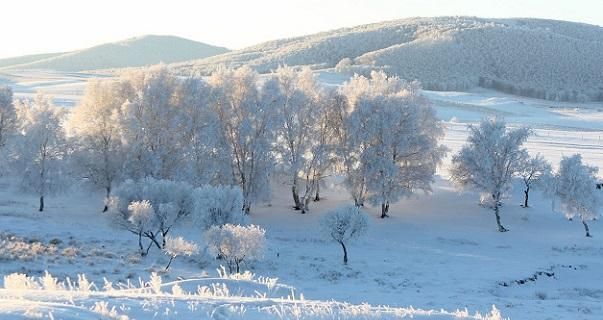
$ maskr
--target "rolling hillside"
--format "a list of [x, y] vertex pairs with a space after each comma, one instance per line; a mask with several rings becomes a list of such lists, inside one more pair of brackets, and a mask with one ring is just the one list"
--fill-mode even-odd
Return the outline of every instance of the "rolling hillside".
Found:
[[[338, 67], [337, 71], [365, 73], [372, 69], [383, 69], [407, 79], [419, 79], [427, 89], [442, 90], [465, 90], [479, 86], [514, 94], [552, 100], [573, 101], [603, 101], [603, 28], [591, 25], [561, 21], [532, 19], [486, 19], [470, 17], [439, 17], [435, 18], [412, 18], [341, 29], [301, 37], [271, 41], [247, 48], [212, 57], [173, 65], [182, 74], [208, 74], [219, 65], [236, 66], [248, 64], [262, 72], [267, 72], [282, 64], [295, 65], [309, 65], [317, 69]], [[347, 57], [349, 62], [338, 63]]]
[[59, 56], [65, 53], [46, 53], [44, 54], [36, 54], [23, 56], [6, 58], [0, 59], [0, 68], [6, 67], [14, 65], [25, 64], [33, 62]]
[[3, 69], [46, 69], [73, 72], [77, 71], [133, 67], [155, 64], [162, 62], [170, 63], [203, 58], [227, 52], [226, 48], [218, 47], [173, 36], [165, 36], [147, 35], [149, 36], [138, 37], [119, 42], [104, 44], [86, 49], [47, 57], [42, 56], [41, 59], [14, 63], [10, 65], [5, 64]]

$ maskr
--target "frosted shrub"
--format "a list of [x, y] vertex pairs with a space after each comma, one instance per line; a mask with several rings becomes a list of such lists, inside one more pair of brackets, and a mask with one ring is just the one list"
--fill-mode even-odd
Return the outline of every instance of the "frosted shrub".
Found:
[[59, 290], [64, 290], [64, 284], [59, 282], [57, 278], [53, 277], [51, 274], [46, 271], [44, 276], [40, 278], [40, 282], [44, 290], [54, 291]]
[[257, 260], [262, 257], [265, 245], [265, 230], [259, 226], [253, 225], [246, 226], [227, 224], [221, 227], [213, 226], [206, 232], [205, 236], [209, 251], [218, 257], [223, 259], [227, 262], [229, 269], [229, 273], [235, 271], [239, 274], [241, 263]]
[[368, 228], [368, 218], [366, 214], [362, 213], [358, 207], [354, 206], [344, 206], [329, 212], [322, 217], [320, 221], [320, 229], [324, 238], [335, 241], [341, 245], [344, 252], [343, 263], [347, 265], [348, 257], [346, 243], [350, 241], [358, 238], [366, 233]]
[[144, 249], [142, 243], [142, 235], [149, 232], [148, 230], [152, 227], [154, 211], [152, 206], [148, 200], [141, 201], [134, 201], [129, 204], [128, 207], [129, 216], [128, 221], [130, 224], [130, 231], [138, 235], [139, 247], [141, 254]]
[[[173, 226], [181, 219], [192, 214], [195, 209], [193, 191], [193, 187], [185, 182], [178, 182], [167, 180], [160, 180], [148, 177], [137, 181], [128, 180], [119, 185], [114, 192], [109, 204], [109, 211], [116, 223], [139, 237], [139, 246], [141, 253], [145, 254], [142, 244], [141, 238], [144, 237], [150, 240], [149, 246], [146, 251], [154, 244], [160, 249], [164, 248], [167, 235]], [[130, 210], [138, 207], [130, 207], [132, 203], [141, 203], [147, 201], [148, 211], [141, 217], [132, 217], [137, 212]]]
[[127, 320], [130, 318], [127, 316], [123, 315], [119, 315], [114, 306], [110, 308], [108, 302], [104, 301], [97, 301], [93, 307], [91, 309], [92, 312], [99, 314], [102, 318], [102, 319], [121, 320]]
[[243, 210], [243, 195], [240, 187], [236, 186], [216, 186], [206, 185], [195, 189], [194, 193], [195, 203], [195, 211], [193, 219], [207, 230], [213, 226], [222, 226], [226, 224], [244, 224], [245, 220], [245, 216]]
[[23, 239], [15, 236], [0, 234], [0, 260], [6, 260], [10, 261], [14, 260], [25, 261], [30, 261], [35, 259], [42, 255], [53, 255], [57, 252], [57, 247], [53, 245], [46, 245], [37, 241], [31, 242], [26, 239]]
[[8, 290], [27, 290], [38, 289], [39, 287], [37, 283], [33, 277], [28, 277], [26, 274], [15, 273], [4, 276], [4, 288]]
[[78, 283], [77, 281], [78, 286], [78, 290], [84, 292], [88, 292], [95, 288], [94, 284], [88, 280], [85, 274], [79, 274], [77, 275], [78, 279]]
[[154, 272], [153, 272], [150, 277], [150, 279], [146, 286], [150, 287], [155, 294], [160, 294], [161, 292], [162, 280], [161, 276]]
[[168, 236], [166, 239], [166, 244], [163, 250], [165, 254], [170, 257], [168, 264], [165, 269], [167, 272], [173, 260], [178, 256], [184, 255], [185, 256], [190, 256], [198, 252], [198, 246], [194, 243], [187, 241], [181, 237], [173, 238]]

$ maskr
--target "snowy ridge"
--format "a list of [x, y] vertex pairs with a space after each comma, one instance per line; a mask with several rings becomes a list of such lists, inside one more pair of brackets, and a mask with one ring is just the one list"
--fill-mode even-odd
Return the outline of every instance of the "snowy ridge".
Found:
[[315, 68], [332, 68], [345, 58], [352, 59], [350, 66], [341, 65], [340, 71], [364, 73], [371, 69], [382, 68], [403, 78], [420, 80], [426, 89], [443, 90], [466, 90], [478, 86], [496, 89], [508, 93], [551, 100], [574, 101], [603, 101], [603, 64], [603, 28], [591, 25], [561, 21], [532, 19], [487, 19], [468, 17], [439, 17], [435, 18], [412, 18], [341, 29], [301, 37], [272, 41], [214, 57], [173, 65], [183, 74], [208, 74], [219, 65], [238, 66], [247, 63], [263, 73], [273, 70], [282, 64], [293, 65], [309, 65]]
[[[14, 63], [10, 65], [2, 66], [0, 59], [0, 66], [4, 69], [48, 69], [60, 71], [76, 71], [134, 67], [156, 64], [161, 62], [170, 63], [203, 58], [227, 52], [226, 48], [218, 47], [173, 36], [166, 36], [148, 35], [117, 42], [104, 44], [81, 50], [41, 58], [34, 61], [21, 62], [20, 64]], [[17, 61], [20, 59], [12, 59]]]
[[[222, 271], [218, 270], [220, 277], [215, 279], [192, 279], [162, 283], [161, 277], [153, 273], [148, 282], [139, 279], [138, 285], [130, 283], [114, 285], [106, 280], [104, 285], [100, 289], [83, 275], [79, 275], [77, 281], [73, 282], [68, 279], [60, 281], [47, 273], [43, 277], [35, 278], [20, 274], [11, 274], [4, 277], [4, 287], [0, 289], [0, 317], [4, 315], [17, 318], [45, 317], [67, 319], [110, 319], [127, 320], [131, 317], [142, 318], [153, 315], [166, 319], [179, 319], [198, 318], [201, 313], [216, 319], [401, 319], [408, 318], [501, 320], [500, 312], [493, 305], [491, 313], [483, 316], [479, 313], [471, 314], [466, 310], [457, 310], [453, 312], [442, 310], [427, 310], [410, 308], [391, 308], [386, 306], [356, 305], [331, 301], [306, 300], [303, 295], [297, 295], [292, 288], [287, 297], [278, 297], [275, 293], [281, 288], [288, 288], [276, 283], [276, 279], [264, 278], [257, 278], [251, 273], [229, 275]], [[252, 294], [244, 294], [242, 290], [235, 291], [228, 288], [237, 286], [257, 288]], [[195, 287], [197, 288], [190, 291], [182, 288]]]

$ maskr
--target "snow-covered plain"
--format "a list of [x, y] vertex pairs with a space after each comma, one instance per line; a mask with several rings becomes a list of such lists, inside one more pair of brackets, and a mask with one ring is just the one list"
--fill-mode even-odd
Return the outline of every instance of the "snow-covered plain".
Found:
[[[30, 289], [18, 290], [4, 282], [0, 290], [0, 319], [44, 317], [58, 319], [88, 319], [129, 317], [135, 319], [197, 319], [386, 318], [423, 317], [443, 319], [491, 313], [493, 304], [510, 319], [600, 319], [603, 311], [603, 224], [592, 222], [591, 231], [595, 238], [585, 238], [581, 223], [567, 221], [537, 190], [531, 197], [531, 208], [523, 208], [520, 182], [502, 208], [502, 221], [511, 232], [498, 233], [492, 211], [478, 206], [478, 194], [457, 192], [447, 179], [448, 158], [439, 171], [433, 194], [414, 197], [393, 205], [388, 219], [378, 219], [378, 208], [368, 208], [371, 222], [367, 236], [349, 245], [349, 265], [344, 267], [339, 246], [321, 239], [318, 232], [319, 219], [328, 210], [351, 201], [336, 178], [331, 179], [321, 202], [311, 204], [311, 211], [304, 216], [292, 210], [288, 186], [275, 185], [272, 202], [255, 208], [250, 216], [251, 222], [265, 228], [268, 246], [263, 260], [244, 267], [257, 275], [234, 279], [216, 275], [220, 263], [204, 250], [196, 256], [176, 258], [169, 272], [162, 272], [169, 258], [157, 251], [142, 259], [137, 252], [137, 240], [132, 234], [111, 226], [108, 218], [102, 214], [102, 194], [77, 185], [65, 194], [47, 199], [47, 212], [41, 214], [36, 211], [37, 198], [22, 194], [14, 187], [16, 183], [5, 177], [0, 180], [0, 275], [24, 273], [31, 277], [43, 277], [46, 271], [63, 282], [68, 277], [76, 282], [72, 291], [58, 285], [52, 290]], [[511, 126], [526, 125], [534, 126], [535, 134], [526, 144], [530, 152], [539, 152], [556, 165], [562, 156], [581, 152], [586, 163], [603, 167], [603, 104], [560, 103], [515, 97], [488, 91], [465, 92], [425, 92], [433, 102], [446, 127], [444, 143], [453, 153], [459, 149], [467, 137], [466, 125], [491, 115], [504, 115]], [[54, 94], [56, 103], [70, 107], [79, 100], [87, 75], [33, 73], [27, 78], [11, 77], [17, 97], [27, 97], [40, 88]], [[203, 244], [201, 229], [184, 222], [173, 233]], [[79, 288], [88, 287], [86, 280], [77, 283], [78, 274], [83, 274], [99, 288], [90, 292]], [[319, 76], [327, 85], [341, 82], [328, 73]], [[156, 291], [157, 279], [149, 281], [153, 271], [161, 276], [164, 285]], [[193, 296], [172, 289], [176, 283], [187, 292], [198, 292]], [[118, 291], [118, 283], [129, 282], [131, 286]], [[105, 290], [105, 279], [112, 283], [112, 290]], [[271, 280], [260, 276], [279, 278], [276, 284]]]

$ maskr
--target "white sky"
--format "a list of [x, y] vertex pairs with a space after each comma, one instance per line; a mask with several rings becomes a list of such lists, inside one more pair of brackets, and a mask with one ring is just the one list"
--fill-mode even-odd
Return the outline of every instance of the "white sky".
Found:
[[488, 17], [538, 17], [583, 22], [603, 26], [603, 0], [279, 0], [168, 0], [161, 1], [145, 0], [8, 0], [1, 4], [2, 16], [0, 20], [0, 58], [27, 54], [73, 50], [147, 34], [175, 35], [207, 43], [236, 49], [268, 40], [312, 33], [348, 26], [414, 16], [466, 15]]

